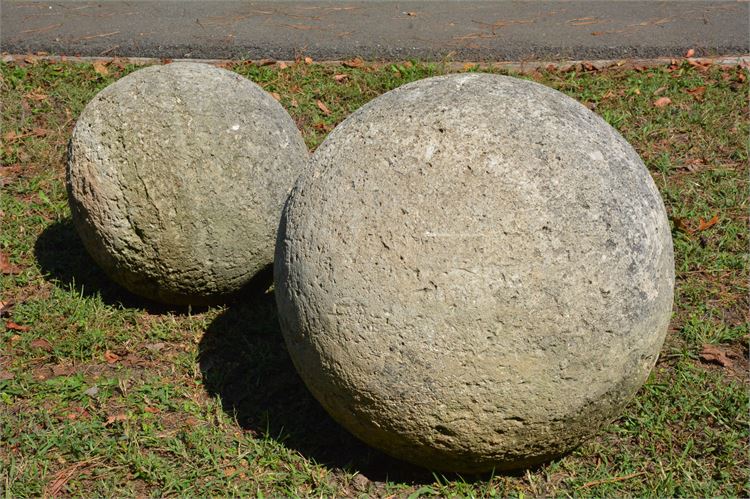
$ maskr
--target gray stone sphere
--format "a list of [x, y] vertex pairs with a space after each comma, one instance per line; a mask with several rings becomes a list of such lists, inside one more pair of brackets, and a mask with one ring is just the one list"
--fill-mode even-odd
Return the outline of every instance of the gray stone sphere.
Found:
[[637, 153], [612, 127], [570, 97], [534, 82], [487, 74], [462, 74], [432, 78], [405, 85], [368, 103], [337, 127], [314, 154], [308, 168], [295, 185], [283, 213], [276, 246], [275, 287], [283, 333], [293, 362], [312, 393], [337, 421], [365, 442], [396, 457], [436, 470], [471, 472], [528, 467], [567, 452], [617, 415], [646, 379], [657, 358], [670, 320], [673, 296], [674, 268], [670, 229], [660, 194]]
[[289, 191], [306, 164], [308, 152], [296, 125], [279, 103], [257, 85], [232, 72], [204, 64], [174, 63], [140, 69], [104, 89], [85, 108], [79, 118], [70, 141], [67, 182], [73, 222], [88, 252], [113, 280], [135, 293], [165, 303], [203, 305], [222, 301], [272, 265], [278, 219]]

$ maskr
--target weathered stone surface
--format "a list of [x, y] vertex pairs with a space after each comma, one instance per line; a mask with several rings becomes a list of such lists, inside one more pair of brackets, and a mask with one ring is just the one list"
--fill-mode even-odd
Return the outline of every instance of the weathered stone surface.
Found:
[[70, 144], [68, 171], [68, 190], [74, 223], [86, 247], [96, 262], [116, 281], [137, 294], [168, 303], [183, 304], [203, 304], [222, 301], [271, 264], [278, 219], [289, 190], [308, 159], [308, 151], [292, 119], [274, 99], [255, 84], [231, 72], [208, 65], [193, 63], [175, 63], [138, 70], [101, 91], [85, 108], [76, 124]]
[[287, 201], [277, 241], [274, 281], [282, 328], [293, 361], [310, 390], [337, 421], [363, 440], [395, 456], [435, 469], [467, 472], [524, 467], [569, 451], [618, 413], [644, 381], [657, 358], [671, 314], [674, 274], [670, 229], [660, 195], [638, 155], [614, 129], [577, 102], [540, 84], [501, 76], [464, 74], [433, 78], [406, 85], [374, 100], [339, 125], [319, 148]]

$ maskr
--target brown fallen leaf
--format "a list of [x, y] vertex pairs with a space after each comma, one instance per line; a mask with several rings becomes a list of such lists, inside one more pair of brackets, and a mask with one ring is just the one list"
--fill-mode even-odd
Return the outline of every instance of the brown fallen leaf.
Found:
[[144, 409], [145, 412], [153, 414], [156, 414], [161, 412], [159, 408], [147, 406]]
[[125, 356], [121, 358], [121, 360], [125, 366], [129, 367], [142, 366], [148, 365], [148, 360], [145, 358], [133, 353], [130, 353]]
[[0, 369], [0, 381], [9, 380], [14, 379], [15, 375], [12, 373], [1, 368]]
[[717, 212], [712, 218], [707, 221], [706, 221], [701, 218], [699, 224], [697, 231], [701, 231], [706, 230], [715, 225], [719, 220], [719, 216]]
[[108, 417], [103, 426], [107, 426], [113, 424], [114, 422], [125, 421], [129, 418], [128, 417], [127, 415], [123, 413], [118, 413], [120, 414], [111, 415]]
[[30, 342], [30, 346], [32, 347], [41, 349], [48, 352], [51, 352], [53, 348], [51, 343], [48, 340], [41, 338], [34, 340]]
[[294, 98], [292, 98], [290, 104], [293, 107], [297, 108], [299, 106], [298, 101]]
[[287, 69], [288, 67], [288, 66], [285, 62], [281, 61], [279, 62], [278, 63], [278, 68], [281, 70]]
[[346, 67], [353, 68], [360, 68], [364, 67], [365, 63], [364, 62], [361, 58], [355, 58], [348, 61], [344, 61], [342, 64]]
[[22, 134], [18, 134], [17, 132], [11, 130], [3, 134], [3, 140], [6, 142], [10, 142], [22, 137]]
[[734, 364], [727, 356], [724, 350], [715, 345], [708, 344], [704, 344], [699, 355], [702, 360], [720, 365], [723, 367], [730, 367]]
[[17, 274], [22, 272], [22, 267], [10, 263], [9, 258], [4, 253], [0, 252], [0, 273], [5, 274]]
[[233, 67], [233, 63], [228, 61], [221, 61], [213, 64], [216, 67], [224, 69], [230, 69]]
[[0, 301], [0, 317], [2, 317], [9, 314], [14, 305], [14, 303], [9, 301], [8, 302], [2, 301]]
[[337, 74], [333, 76], [333, 79], [337, 82], [342, 82], [348, 79], [348, 75], [346, 74]]
[[104, 356], [106, 362], [111, 364], [120, 360], [120, 356], [108, 350], [106, 350]]
[[[0, 177], [11, 177], [11, 176], [15, 177], [23, 171], [23, 166], [17, 163], [17, 164], [6, 166], [0, 168]], [[0, 211], [0, 218], [4, 217], [4, 212]]]
[[125, 69], [127, 65], [121, 58], [115, 57], [110, 63], [110, 65], [114, 65], [115, 66], [121, 70]]
[[30, 100], [39, 102], [47, 99], [48, 95], [43, 92], [41, 88], [38, 88], [24, 95], [24, 98]]
[[318, 108], [326, 115], [330, 115], [332, 113], [331, 112], [327, 107], [321, 100], [317, 100], [317, 102], [316, 103]]
[[[194, 427], [200, 423], [198, 419], [192, 416], [189, 416], [183, 420], [183, 427]], [[248, 429], [247, 432], [252, 432], [253, 430]]]
[[102, 76], [107, 76], [109, 75], [109, 71], [106, 66], [106, 63], [102, 61], [97, 61], [93, 63], [93, 68], [95, 72]]
[[659, 108], [664, 107], [668, 105], [672, 102], [670, 98], [668, 97], [662, 97], [656, 100], [655, 100], [653, 104], [654, 106]]
[[5, 325], [6, 329], [21, 332], [26, 332], [30, 331], [31, 327], [29, 326], [20, 325], [14, 322], [10, 321], [6, 321]]
[[70, 468], [58, 472], [53, 480], [46, 488], [44, 492], [44, 497], [57, 497], [70, 479], [77, 473], [79, 469], [86, 465], [84, 463], [78, 463]]
[[307, 56], [308, 57], [304, 57], [304, 60], [303, 58], [305, 64], [309, 65], [313, 63], [313, 59], [311, 57]]
[[682, 165], [678, 165], [677, 168], [686, 170], [691, 172], [695, 172], [699, 170], [703, 164], [705, 166], [705, 161], [699, 158], [692, 158], [694, 159], [689, 159], [685, 161]]
[[695, 100], [699, 101], [699, 102], [703, 100], [704, 94], [706, 90], [706, 86], [700, 86], [692, 89], [688, 89], [684, 91], [693, 96]]
[[711, 62], [709, 61], [702, 61], [691, 59], [687, 61], [689, 65], [697, 69], [702, 72], [704, 72], [711, 66]]
[[659, 95], [668, 89], [668, 87], [667, 86], [663, 86], [661, 87], [660, 87], [653, 92], [654, 97], [655, 96]]
[[19, 139], [30, 137], [41, 137], [46, 135], [50, 133], [50, 131], [42, 128], [37, 127], [30, 132], [19, 133], [12, 131], [7, 132], [3, 135], [3, 139], [8, 142], [10, 142]]
[[277, 101], [280, 101], [281, 99], [281, 95], [275, 92], [271, 92], [271, 96]]
[[583, 62], [582, 65], [583, 70], [590, 72], [595, 72], [599, 70], [596, 66], [589, 62]]
[[68, 413], [66, 417], [68, 420], [87, 419], [90, 417], [90, 413], [85, 409], [81, 407], [75, 407], [72, 412]]
[[695, 54], [695, 50], [691, 48], [686, 53], [686, 58], [690, 58], [694, 56]]
[[676, 217], [672, 217], [676, 231], [677, 230], [691, 235], [694, 231], [690, 227], [686, 220], [684, 218]]
[[45, 366], [42, 366], [34, 371], [33, 376], [35, 380], [40, 381], [46, 381], [51, 377], [52, 373], [51, 369]]
[[54, 365], [52, 368], [52, 372], [54, 376], [67, 376], [72, 374], [76, 372], [75, 366]]

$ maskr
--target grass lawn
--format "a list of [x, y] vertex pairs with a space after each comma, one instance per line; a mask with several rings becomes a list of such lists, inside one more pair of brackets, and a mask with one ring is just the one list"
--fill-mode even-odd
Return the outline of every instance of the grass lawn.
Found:
[[[407, 465], [364, 446], [332, 421], [308, 393], [292, 367], [278, 329], [272, 292], [243, 296], [227, 306], [202, 309], [173, 309], [139, 299], [111, 283], [87, 256], [71, 224], [64, 184], [66, 144], [78, 114], [95, 93], [135, 68], [117, 61], [104, 66], [30, 61], [0, 64], [2, 116], [0, 190], [0, 497], [55, 496], [235, 495], [270, 496], [609, 496], [749, 496], [748, 484], [748, 221], [748, 83], [745, 69], [682, 63], [652, 68], [559, 71], [550, 69], [525, 75], [583, 101], [618, 129], [640, 152], [663, 196], [673, 225], [677, 275], [676, 304], [668, 338], [654, 372], [624, 413], [593, 440], [563, 459], [521, 473], [478, 476], [439, 475]], [[340, 120], [369, 100], [404, 83], [448, 71], [442, 64], [319, 65], [302, 62], [292, 65], [239, 63], [228, 67], [271, 91], [291, 113], [312, 150]]]

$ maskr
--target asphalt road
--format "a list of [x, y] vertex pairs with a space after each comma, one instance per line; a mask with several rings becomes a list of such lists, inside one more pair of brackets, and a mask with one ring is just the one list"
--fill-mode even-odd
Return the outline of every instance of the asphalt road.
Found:
[[68, 1], [1, 0], [0, 5], [0, 49], [5, 53], [18, 54], [42, 51], [60, 55], [184, 58], [206, 58], [293, 59], [301, 54], [319, 60], [335, 60], [359, 56], [370, 59], [402, 59], [406, 58], [467, 60], [604, 59], [668, 57], [683, 55], [692, 47], [696, 56], [740, 55], [750, 52], [750, 4], [745, 1], [540, 1], [536, 2], [438, 1], [224, 1]]

